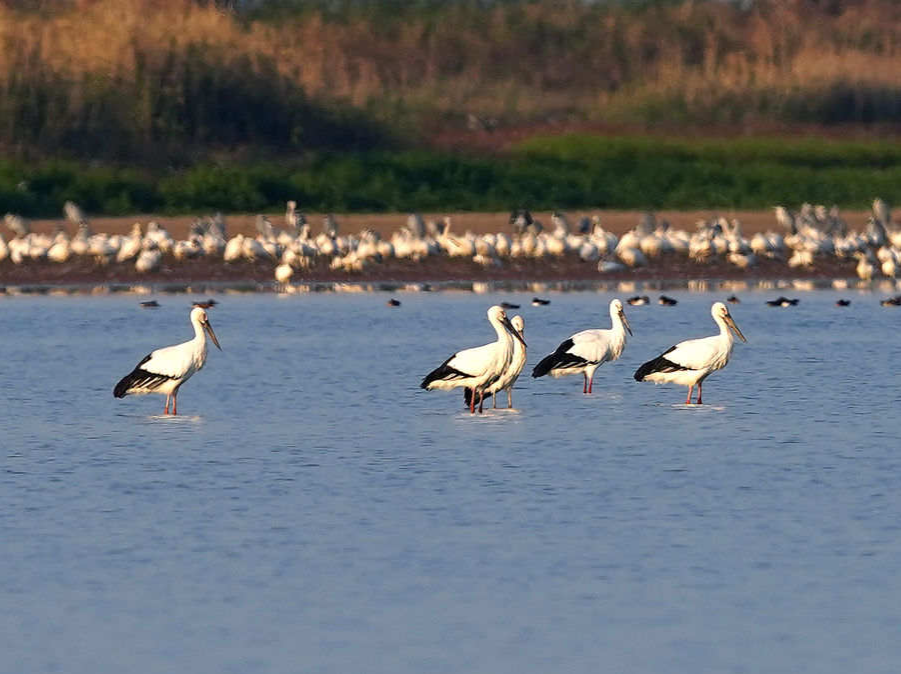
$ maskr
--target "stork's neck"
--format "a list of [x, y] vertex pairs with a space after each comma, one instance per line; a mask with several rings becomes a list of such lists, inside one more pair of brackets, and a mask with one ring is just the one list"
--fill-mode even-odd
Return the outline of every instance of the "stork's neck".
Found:
[[613, 336], [616, 342], [624, 346], [627, 339], [627, 334], [623, 320], [618, 311], [613, 311], [611, 314]]
[[726, 348], [731, 350], [731, 348], [734, 342], [734, 338], [731, 331], [725, 321], [721, 316], [716, 316], [715, 320], [720, 329], [720, 339], [726, 347]]
[[493, 319], [491, 322], [497, 333], [499, 340], [504, 341], [511, 338], [511, 336], [504, 325], [498, 319]]
[[192, 341], [196, 344], [198, 349], [202, 350], [206, 350], [206, 334], [200, 322], [192, 320], [192, 324], [194, 329], [195, 335]]

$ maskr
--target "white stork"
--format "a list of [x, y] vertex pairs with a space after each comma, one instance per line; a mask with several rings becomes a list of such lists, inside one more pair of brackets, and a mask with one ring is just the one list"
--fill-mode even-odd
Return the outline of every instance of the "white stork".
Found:
[[169, 415], [169, 402], [171, 396], [173, 403], [173, 415], [177, 415], [177, 394], [179, 389], [192, 375], [203, 367], [207, 353], [206, 331], [217, 348], [221, 348], [204, 309], [196, 307], [191, 310], [190, 319], [196, 335], [192, 340], [176, 345], [155, 350], [138, 363], [134, 370], [119, 381], [114, 389], [114, 397], [122, 398], [129, 394], [141, 394], [157, 393], [166, 395], [165, 414]]
[[497, 341], [485, 345], [456, 352], [437, 368], [424, 377], [420, 385], [422, 389], [431, 390], [435, 389], [448, 390], [461, 387], [473, 389], [474, 394], [470, 397], [470, 412], [474, 414], [476, 397], [479, 397], [479, 409], [481, 413], [485, 390], [505, 372], [512, 358], [513, 352], [513, 338], [518, 339], [526, 347], [522, 337], [511, 324], [502, 306], [494, 305], [487, 310], [488, 319], [497, 334]]
[[734, 342], [730, 329], [744, 342], [748, 342], [731, 316], [725, 304], [717, 302], [712, 305], [711, 314], [720, 329], [720, 334], [709, 337], [683, 341], [672, 347], [656, 358], [643, 364], [634, 374], [636, 381], [651, 381], [657, 383], [674, 383], [689, 387], [686, 404], [690, 404], [693, 387], [698, 386], [697, 404], [702, 405], [702, 383], [712, 373], [726, 366], [730, 358]]
[[[512, 408], [512, 390], [524, 367], [527, 358], [526, 349], [523, 342], [518, 339], [514, 339], [512, 357], [506, 370], [493, 384], [486, 388], [484, 395], [493, 397], [492, 409], [497, 409], [496, 394], [502, 391], [507, 390], [508, 408]], [[519, 314], [511, 319], [511, 324], [524, 340], [524, 320]], [[464, 398], [468, 407], [471, 403], [472, 388], [464, 388]]]
[[549, 374], [554, 378], [578, 373], [583, 373], [583, 393], [592, 394], [593, 376], [597, 368], [605, 362], [618, 360], [627, 342], [626, 330], [631, 336], [632, 332], [624, 312], [622, 302], [618, 299], [613, 299], [609, 307], [612, 324], [612, 329], [589, 329], [574, 334], [559, 345], [555, 352], [543, 358], [533, 370], [532, 377], [536, 378]]

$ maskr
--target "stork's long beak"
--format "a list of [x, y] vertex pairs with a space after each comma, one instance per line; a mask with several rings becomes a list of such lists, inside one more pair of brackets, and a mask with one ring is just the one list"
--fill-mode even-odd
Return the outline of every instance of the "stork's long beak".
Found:
[[624, 311], [620, 310], [619, 314], [622, 321], [627, 331], [629, 332], [630, 336], [634, 336], [627, 318], [626, 317]]
[[744, 342], [748, 341], [742, 333], [734, 321], [730, 314], [725, 315], [725, 320], [727, 324], [740, 339]]
[[215, 346], [220, 350], [222, 350], [217, 338], [213, 330], [209, 321], [208, 320], [203, 323], [204, 330], [205, 329]]
[[508, 318], [504, 317], [502, 320], [503, 325], [507, 328], [509, 332], [521, 342], [524, 348], [527, 348], [527, 345], [522, 336], [519, 332], [512, 324]]

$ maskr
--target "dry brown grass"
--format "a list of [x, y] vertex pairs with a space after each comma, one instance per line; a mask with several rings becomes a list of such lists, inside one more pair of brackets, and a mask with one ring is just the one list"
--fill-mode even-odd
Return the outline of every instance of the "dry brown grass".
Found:
[[[515, 138], [507, 129], [621, 129], [628, 124], [665, 133], [693, 129], [761, 130], [761, 120], [785, 120], [844, 128], [839, 122], [901, 123], [901, 3], [896, 0], [757, 0], [747, 12], [721, 0], [699, 0], [632, 10], [573, 0], [539, 0], [477, 9], [475, 4], [450, 3], [430, 12], [408, 10], [359, 12], [337, 19], [318, 12], [301, 13], [281, 21], [249, 20], [186, 0], [74, 0], [55, 12], [49, 0], [40, 13], [14, 9], [9, 0], [0, 6], [0, 152], [24, 160], [69, 157], [148, 167], [157, 175], [169, 168], [232, 161], [294, 171], [309, 150], [352, 151], [399, 146], [380, 126], [366, 127], [372, 116], [431, 139], [450, 138], [441, 147], [459, 147], [462, 136]], [[68, 189], [61, 179], [55, 200], [88, 198], [109, 212], [171, 207], [164, 198], [139, 198], [98, 195], [111, 180], [78, 174], [81, 184]], [[316, 197], [315, 208], [404, 208], [401, 198], [379, 195], [364, 202]], [[430, 200], [427, 207], [446, 202], [458, 208], [501, 208], [505, 203], [538, 203], [534, 193], [476, 203]], [[467, 113], [500, 120], [501, 131], [467, 133]], [[873, 195], [866, 186], [839, 203], [859, 204]], [[655, 204], [705, 205], [699, 200], [647, 199]], [[235, 199], [220, 208], [251, 208], [259, 199]], [[715, 203], [763, 205], [731, 194]], [[640, 207], [642, 201], [606, 199], [601, 203]], [[349, 118], [347, 100], [366, 112]], [[200, 176], [195, 192], [212, 193]]]
[[[279, 73], [314, 97], [370, 106], [384, 116], [397, 118], [396, 100], [411, 114], [435, 111], [452, 116], [468, 111], [515, 121], [562, 114], [592, 120], [627, 119], [650, 98], [703, 108], [721, 105], [725, 93], [751, 97], [752, 92], [775, 92], [777, 96], [813, 96], [838, 84], [854, 91], [901, 91], [901, 4], [892, 0], [758, 0], [748, 12], [722, 2], [698, 1], [634, 11], [572, 1], [502, 5], [490, 10], [455, 4], [430, 14], [406, 13], [392, 20], [387, 13], [359, 14], [337, 22], [312, 11], [281, 22], [241, 22], [231, 14], [183, 0], [80, 0], [68, 11], [25, 13], [0, 6], [0, 79], [61, 77], [81, 82], [74, 94], [90, 95], [89, 77], [108, 78], [139, 99], [135, 123], [149, 125], [153, 97], [180, 95], [179, 80], [191, 77], [191, 46], [214, 52], [226, 61], [244, 58], [273, 64]], [[165, 82], [153, 82], [166, 72]]]

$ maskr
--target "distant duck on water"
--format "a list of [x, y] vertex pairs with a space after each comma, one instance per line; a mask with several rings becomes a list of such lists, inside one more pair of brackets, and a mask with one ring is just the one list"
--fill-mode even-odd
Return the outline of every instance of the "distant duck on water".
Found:
[[641, 306], [649, 304], [650, 300], [648, 296], [635, 296], [627, 299], [627, 303], [633, 306]]
[[799, 299], [791, 299], [781, 296], [774, 300], [770, 300], [766, 301], [766, 305], [774, 307], [785, 307], [794, 306], [799, 303]]
[[840, 299], [836, 301], [836, 306], [842, 307], [846, 307], [850, 305], [852, 301], [845, 299]]
[[663, 295], [661, 295], [658, 300], [658, 304], [665, 306], [673, 306], [677, 305], [678, 301], [676, 299]]
[[551, 300], [539, 298], [534, 296], [531, 302], [533, 306], [546, 306], [550, 304]]

